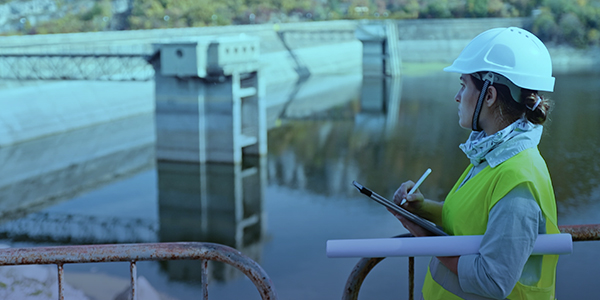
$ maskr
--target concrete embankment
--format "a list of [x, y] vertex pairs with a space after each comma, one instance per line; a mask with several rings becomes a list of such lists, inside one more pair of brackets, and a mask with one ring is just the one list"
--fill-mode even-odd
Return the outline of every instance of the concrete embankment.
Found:
[[[451, 63], [454, 59], [473, 37], [488, 29], [499, 27], [516, 27], [531, 28], [532, 18], [486, 18], [484, 19], [434, 19], [404, 20], [398, 21], [400, 40], [399, 44], [402, 60], [406, 62], [422, 63], [439, 62]], [[597, 46], [585, 49], [577, 49], [563, 45], [547, 44], [553, 63], [553, 73], [600, 72], [600, 50]]]
[[[290, 95], [282, 95], [282, 90], [292, 92], [298, 77], [298, 68], [305, 68], [314, 76], [362, 74], [362, 44], [353, 36], [356, 29], [373, 23], [373, 21], [331, 21], [323, 22], [192, 28], [44, 35], [0, 38], [0, 54], [5, 53], [71, 53], [78, 51], [94, 53], [119, 53], [134, 52], [146, 53], [152, 49], [152, 44], [193, 36], [248, 35], [260, 38], [260, 68], [261, 80], [267, 85], [266, 98], [271, 99], [270, 106], [281, 104], [282, 99], [288, 99]], [[18, 88], [0, 90], [0, 147], [54, 134], [142, 114], [152, 113], [154, 109], [154, 81], [141, 82], [62, 81], [56, 82], [40, 81], [34, 84], [17, 83]], [[456, 19], [434, 20], [407, 20], [397, 21], [400, 36], [399, 50], [403, 63], [451, 62], [473, 36], [489, 28], [513, 26], [526, 27], [531, 20], [524, 18], [509, 19]], [[550, 46], [555, 72], [592, 72], [600, 68], [600, 52], [596, 49], [580, 50]]]
[[[277, 29], [272, 24], [264, 25], [173, 29], [120, 32], [87, 33], [0, 38], [0, 53], [93, 53], [112, 54], [138, 52], [143, 55], [152, 50], [152, 44], [198, 35], [211, 36], [244, 34], [261, 38], [260, 73], [261, 79], [266, 85], [266, 99], [272, 99], [271, 95], [278, 94], [283, 85], [290, 91], [299, 77], [297, 69], [305, 68], [314, 76], [325, 75], [360, 74], [362, 46], [353, 36], [354, 22], [341, 21], [328, 23], [323, 29], [316, 23], [283, 24]], [[0, 106], [6, 108], [0, 111], [0, 146], [5, 146], [50, 135], [137, 115], [151, 113], [154, 109], [154, 82], [60, 81], [40, 81], [36, 83], [24, 84], [6, 81], [4, 87], [18, 86], [18, 88], [0, 90]], [[321, 32], [331, 30], [336, 33], [329, 39], [312, 35], [279, 38], [278, 31], [298, 32], [317, 31]], [[283, 44], [286, 38], [288, 45]]]

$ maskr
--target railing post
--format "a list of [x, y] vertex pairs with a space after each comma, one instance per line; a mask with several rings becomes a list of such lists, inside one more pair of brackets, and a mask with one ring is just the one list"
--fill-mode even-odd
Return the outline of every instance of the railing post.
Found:
[[413, 300], [414, 298], [414, 257], [409, 257], [408, 260], [408, 281], [409, 279], [408, 288], [409, 295], [408, 298], [409, 300]]
[[131, 300], [136, 300], [138, 299], [137, 294], [138, 296], [137, 289], [137, 268], [136, 261], [131, 261], [130, 264], [131, 287]]
[[342, 297], [342, 300], [357, 300], [361, 286], [369, 272], [380, 262], [385, 258], [361, 258], [352, 271], [346, 283]]
[[208, 300], [208, 260], [201, 260], [201, 285], [202, 299], [204, 300]]
[[64, 272], [63, 263], [57, 263], [58, 279], [58, 296], [59, 300], [64, 300]]

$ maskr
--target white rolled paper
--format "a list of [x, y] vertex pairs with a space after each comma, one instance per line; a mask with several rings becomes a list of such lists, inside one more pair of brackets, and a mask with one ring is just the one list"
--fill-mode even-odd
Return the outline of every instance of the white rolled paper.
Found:
[[[462, 255], [475, 254], [479, 252], [479, 247], [483, 237], [481, 234], [474, 236], [443, 236], [421, 237], [393, 238], [367, 239], [333, 240], [328, 240], [326, 252], [329, 258], [368, 257], [431, 256], [458, 256]], [[532, 254], [536, 255], [547, 254], [568, 254], [572, 253], [572, 238], [570, 234], [564, 234], [540, 234], [537, 239]]]

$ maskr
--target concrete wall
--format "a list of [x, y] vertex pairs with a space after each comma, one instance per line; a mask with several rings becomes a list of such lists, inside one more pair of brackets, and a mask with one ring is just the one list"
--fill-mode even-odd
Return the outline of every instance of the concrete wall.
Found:
[[[353, 21], [319, 22], [169, 29], [24, 36], [0, 37], [0, 53], [20, 53], [45, 51], [57, 53], [83, 52], [88, 53], [149, 53], [152, 43], [162, 42], [176, 38], [213, 35], [217, 36], [246, 34], [260, 38], [260, 77], [267, 86], [267, 99], [274, 99], [269, 96], [279, 94], [278, 86], [296, 82], [299, 77], [296, 71], [299, 65], [307, 68], [313, 76], [349, 74], [362, 74], [362, 44], [350, 34], [361, 26], [373, 22]], [[139, 82], [119, 83], [84, 81], [67, 82], [63, 81], [31, 85], [12, 90], [0, 90], [0, 146], [7, 145], [130, 116], [152, 112], [154, 108], [154, 90], [152, 82]], [[451, 62], [460, 52], [473, 36], [491, 27], [527, 26], [528, 19], [457, 19], [435, 20], [405, 20], [397, 21], [400, 40], [399, 45], [402, 61], [406, 63]], [[600, 68], [600, 53], [599, 49], [579, 50], [563, 47], [550, 47], [556, 73], [579, 71], [592, 72]], [[278, 36], [278, 32], [289, 32], [287, 38], [296, 61]], [[324, 31], [338, 32], [333, 36], [322, 35]], [[310, 34], [294, 34], [294, 32], [302, 32]]]
[[[438, 62], [451, 63], [474, 36], [486, 30], [498, 27], [515, 27], [530, 28], [532, 20], [528, 18], [486, 18], [484, 19], [437, 19], [401, 20], [397, 22], [399, 30], [400, 40], [399, 46], [403, 62], [413, 62], [417, 63]], [[547, 44], [553, 63], [553, 69], [555, 73], [583, 72], [597, 72], [600, 66], [600, 50], [597, 46], [589, 49], [575, 49], [570, 47]]]
[[[232, 35], [244, 34], [260, 38], [260, 79], [267, 84], [267, 92], [274, 91], [268, 87], [299, 80], [296, 70], [299, 66], [306, 68], [312, 75], [361, 74], [362, 43], [353, 38], [354, 21], [336, 21], [307, 23], [281, 24], [276, 27], [272, 24], [240, 26], [102, 32], [67, 34], [0, 37], [0, 53], [100, 53], [107, 54], [126, 53], [151, 54], [153, 44], [186, 37]], [[154, 82], [133, 82], [69, 81], [46, 82], [41, 81], [36, 84], [10, 89], [0, 90], [0, 139], [0, 146], [8, 145], [131, 116], [154, 112]], [[320, 31], [325, 30], [337, 31], [336, 38], [325, 38], [313, 35], [296, 36], [292, 38], [294, 59], [278, 35], [276, 31]]]
[[[163, 42], [174, 39], [204, 36], [221, 36], [242, 34], [259, 37], [261, 41], [261, 53], [284, 51], [285, 48], [278, 37], [276, 32], [295, 31], [306, 31], [310, 32], [319, 31], [353, 32], [356, 26], [356, 21], [339, 20], [341, 21], [271, 24], [208, 27], [200, 27], [142, 30], [92, 32], [63, 34], [16, 36], [6, 36], [0, 37], [0, 54], [9, 51], [13, 51], [15, 47], [22, 49], [26, 48], [31, 51], [57, 49], [62, 52], [82, 49], [93, 50], [101, 52], [106, 50], [117, 51], [120, 46], [137, 46]], [[316, 44], [331, 44], [337, 39], [319, 39], [312, 37], [303, 37], [297, 36], [297, 40], [305, 39], [305, 43], [295, 43], [293, 48], [304, 47], [310, 47]]]
[[[81, 81], [52, 81], [0, 90], [0, 147], [89, 126], [95, 125], [141, 114], [152, 113], [155, 106], [154, 81], [137, 82]], [[301, 63], [315, 76], [341, 74], [361, 74], [361, 44], [357, 41], [297, 49], [295, 53]], [[298, 78], [295, 62], [287, 51], [265, 53], [260, 57], [261, 65], [260, 80], [267, 82], [267, 99], [273, 99], [270, 94], [278, 92], [269, 87], [288, 82], [296, 82]]]
[[[134, 117], [115, 121], [21, 143], [16, 145], [0, 147], [0, 158], [2, 175], [0, 179], [0, 210], [3, 223], [16, 216], [39, 210], [44, 207], [72, 198], [81, 193], [95, 189], [103, 185], [152, 167], [154, 160], [153, 114], [145, 114]], [[120, 208], [114, 208], [117, 212]]]
[[116, 86], [114, 82], [91, 81], [58, 81], [38, 85], [28, 86], [12, 89], [0, 90], [0, 146], [5, 146], [50, 135], [133, 116], [152, 112], [154, 108], [153, 98], [154, 82], [123, 82]]

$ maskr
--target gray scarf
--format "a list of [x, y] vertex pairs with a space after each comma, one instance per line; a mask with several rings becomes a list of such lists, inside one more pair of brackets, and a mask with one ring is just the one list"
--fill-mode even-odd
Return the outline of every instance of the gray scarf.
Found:
[[[521, 118], [505, 128], [489, 136], [488, 137], [484, 131], [473, 131], [466, 142], [458, 146], [466, 155], [474, 166], [478, 165], [482, 162], [486, 160], [486, 156], [500, 145], [521, 135], [529, 136], [532, 131], [539, 131], [539, 137], [541, 134], [541, 125], [535, 125], [524, 118]], [[540, 141], [538, 136], [535, 146]], [[496, 165], [495, 163], [492, 167]]]

